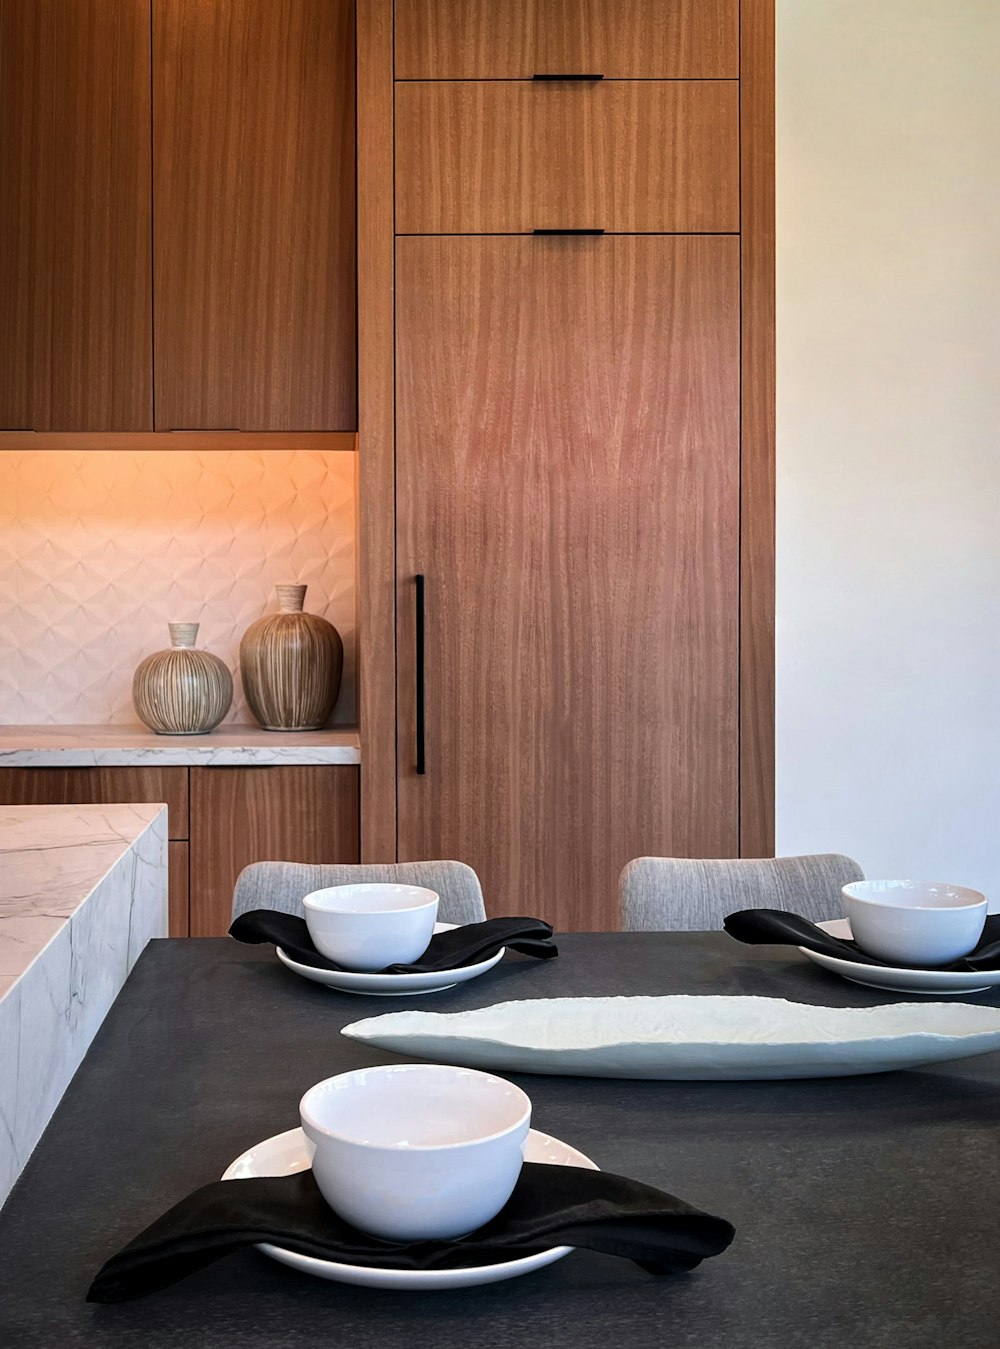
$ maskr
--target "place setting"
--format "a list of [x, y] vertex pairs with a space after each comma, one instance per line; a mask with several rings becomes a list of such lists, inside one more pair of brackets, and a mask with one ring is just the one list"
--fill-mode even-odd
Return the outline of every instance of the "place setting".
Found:
[[295, 974], [339, 992], [384, 997], [428, 994], [445, 990], [481, 976], [499, 964], [508, 950], [543, 961], [559, 956], [551, 925], [532, 917], [502, 917], [464, 925], [437, 922], [439, 895], [427, 887], [388, 883], [358, 883], [322, 888], [303, 897], [304, 916], [264, 909], [250, 910], [234, 920], [228, 934], [244, 944], [273, 944], [278, 960]]
[[518, 1086], [490, 1074], [442, 1065], [389, 1065], [346, 1072], [307, 1089], [299, 1104], [300, 1126], [260, 1142], [236, 1158], [223, 1175], [182, 1199], [104, 1263], [90, 1286], [88, 1301], [113, 1304], [157, 1292], [239, 1250], [252, 1247], [283, 1265], [326, 1280], [380, 1289], [433, 1291], [499, 1282], [542, 1269], [581, 1248], [629, 1260], [653, 1276], [686, 1272], [726, 1250], [734, 1238], [733, 1224], [634, 1178], [606, 1173], [572, 1145], [531, 1128], [532, 1102]]
[[725, 918], [724, 930], [738, 941], [752, 945], [790, 945], [815, 964], [852, 982], [887, 991], [922, 995], [957, 996], [1000, 987], [1000, 914], [988, 915], [986, 897], [976, 890], [953, 884], [904, 880], [875, 880], [851, 883], [841, 888], [845, 918], [815, 923], [794, 913], [771, 909], [752, 909], [734, 913]]

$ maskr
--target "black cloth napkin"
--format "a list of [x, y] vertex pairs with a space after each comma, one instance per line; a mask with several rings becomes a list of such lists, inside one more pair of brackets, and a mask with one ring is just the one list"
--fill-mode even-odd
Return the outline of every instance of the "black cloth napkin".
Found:
[[[428, 973], [455, 969], [487, 959], [504, 947], [541, 959], [549, 959], [558, 955], [558, 949], [552, 940], [553, 928], [539, 919], [523, 917], [504, 917], [458, 927], [435, 935], [421, 957], [413, 963], [391, 965], [380, 973]], [[337, 971], [344, 968], [321, 954], [313, 943], [305, 920], [295, 915], [262, 909], [245, 912], [232, 923], [228, 934], [239, 941], [252, 944], [271, 943], [282, 948], [285, 954], [298, 963], [321, 969]]]
[[[780, 944], [802, 946], [817, 952], [856, 963], [889, 968], [900, 968], [899, 963], [881, 960], [862, 951], [853, 940], [835, 937], [805, 918], [790, 912], [768, 909], [752, 909], [733, 913], [724, 919], [725, 931], [739, 941], [749, 944]], [[1000, 915], [987, 916], [983, 934], [977, 947], [966, 957], [943, 966], [918, 966], [914, 968], [968, 972], [1000, 969]]]
[[424, 1270], [472, 1266], [510, 1260], [564, 1244], [634, 1260], [653, 1275], [685, 1271], [728, 1248], [735, 1230], [727, 1220], [707, 1214], [653, 1187], [617, 1175], [571, 1167], [526, 1163], [511, 1199], [497, 1217], [476, 1232], [459, 1240], [397, 1244], [363, 1234], [339, 1218], [323, 1200], [310, 1170], [283, 1177], [219, 1181], [203, 1186], [173, 1207], [106, 1262], [90, 1286], [88, 1301], [109, 1303], [128, 1300], [163, 1288], [239, 1249], [263, 1241], [318, 1258], [393, 1269]]

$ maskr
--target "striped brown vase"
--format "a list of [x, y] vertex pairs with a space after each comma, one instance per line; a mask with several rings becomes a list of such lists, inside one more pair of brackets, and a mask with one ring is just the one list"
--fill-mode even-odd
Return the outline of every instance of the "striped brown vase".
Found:
[[294, 731], [321, 729], [327, 724], [339, 694], [343, 663], [343, 643], [335, 627], [322, 617], [302, 611], [307, 586], [290, 584], [276, 586], [281, 612], [257, 619], [247, 630], [240, 644], [240, 669], [244, 693], [252, 713], [265, 730]]
[[205, 733], [215, 728], [228, 712], [232, 702], [233, 684], [229, 669], [219, 657], [195, 648], [199, 623], [170, 623], [168, 627], [172, 644], [170, 649], [146, 657], [135, 670], [132, 692], [134, 708], [143, 723], [159, 734], [191, 735]]

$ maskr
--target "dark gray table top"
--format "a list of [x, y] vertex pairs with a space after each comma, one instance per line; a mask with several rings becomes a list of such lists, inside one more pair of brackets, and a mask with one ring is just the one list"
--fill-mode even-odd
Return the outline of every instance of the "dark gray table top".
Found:
[[723, 992], [768, 995], [831, 1005], [872, 1005], [892, 998], [835, 979], [786, 950], [740, 947], [722, 934], [562, 935], [560, 959], [546, 964], [511, 957], [484, 979], [432, 998], [392, 1001], [333, 994], [282, 969], [269, 949], [207, 939], [154, 941], [141, 958], [0, 1216], [0, 1344], [8, 1348], [244, 1349], [341, 1345], [347, 1349], [542, 1346], [737, 1349], [996, 1346], [1000, 1341], [995, 1279], [1000, 1249], [1000, 1175], [996, 1166], [1000, 1104], [1000, 1053], [933, 1069], [867, 1077], [781, 1083], [658, 1083], [519, 1076], [534, 1103], [534, 1124], [588, 1152], [602, 1167], [644, 1179], [734, 1221], [738, 1235], [730, 1251], [687, 1276], [656, 1280], [627, 1263], [583, 1251], [523, 1279], [478, 1289], [431, 1294], [374, 1292], [314, 1280], [246, 1250], [160, 1294], [116, 1307], [84, 1302], [88, 1281], [104, 1259], [184, 1193], [217, 1176], [245, 1147], [297, 1123], [297, 1102], [305, 1087], [335, 1072], [393, 1058], [338, 1036], [346, 1022], [406, 1005], [453, 1011], [511, 998], [614, 993]]

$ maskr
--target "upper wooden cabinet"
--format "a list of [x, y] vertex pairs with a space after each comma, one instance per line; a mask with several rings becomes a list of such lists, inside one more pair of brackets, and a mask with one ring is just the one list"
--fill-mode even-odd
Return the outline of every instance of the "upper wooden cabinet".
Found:
[[150, 219], [150, 0], [0, 0], [0, 428], [44, 431], [147, 430], [152, 426]]
[[739, 230], [739, 107], [736, 81], [643, 81], [562, 82], [402, 82], [396, 85], [396, 229], [401, 234], [520, 233], [538, 229], [601, 229], [617, 232], [734, 232]]
[[0, 0], [0, 430], [87, 432], [168, 430], [353, 431], [356, 427], [354, 3], [344, 0]]
[[540, 74], [596, 74], [620, 78], [735, 78], [739, 71], [739, 0], [395, 0], [395, 73], [397, 79], [518, 79]]
[[354, 7], [350, 0], [224, 0], [153, 0], [155, 351], [156, 429], [351, 430], [356, 426], [354, 115]]

